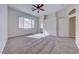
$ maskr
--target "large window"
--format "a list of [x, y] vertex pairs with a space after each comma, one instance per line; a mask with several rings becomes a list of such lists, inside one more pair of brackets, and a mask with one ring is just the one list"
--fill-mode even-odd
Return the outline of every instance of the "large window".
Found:
[[34, 20], [23, 17], [19, 17], [19, 28], [26, 28], [24, 29], [30, 28], [34, 28]]

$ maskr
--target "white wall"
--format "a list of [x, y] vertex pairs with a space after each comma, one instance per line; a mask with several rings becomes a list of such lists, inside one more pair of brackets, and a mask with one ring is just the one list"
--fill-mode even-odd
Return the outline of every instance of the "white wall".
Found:
[[7, 5], [1, 5], [0, 3], [0, 52], [1, 54], [3, 50], [7, 40]]
[[44, 30], [45, 30], [51, 35], [52, 35], [56, 36], [57, 35], [56, 30], [57, 32], [56, 25], [56, 14], [54, 12], [53, 14], [49, 14], [47, 17], [47, 18], [44, 22]]
[[77, 5], [76, 6], [76, 41], [75, 41], [78, 48], [79, 48], [79, 4]]
[[[38, 24], [39, 26], [38, 22], [39, 22], [37, 17], [35, 17], [31, 15], [21, 12], [20, 11], [9, 8], [8, 13], [9, 16], [8, 19], [9, 17], [8, 22], [8, 36], [11, 37], [22, 35], [33, 33], [39, 32], [38, 31]], [[19, 19], [18, 18], [19, 16], [28, 17], [34, 20], [35, 20], [35, 28], [33, 29], [19, 29], [18, 25]]]
[[[69, 35], [69, 26], [68, 28], [69, 22], [68, 24], [69, 20], [68, 22], [67, 10], [63, 10], [65, 9], [61, 10], [58, 12], [57, 13], [53, 13], [49, 14], [47, 18], [44, 22], [44, 29], [51, 35], [58, 36], [56, 35], [63, 37], [68, 37]], [[58, 27], [58, 28], [57, 29], [57, 27]]]
[[[56, 13], [53, 13], [49, 14], [47, 18], [44, 22], [44, 29], [51, 35], [58, 36], [56, 35], [63, 37], [68, 37], [69, 35], [69, 31], [68, 33], [69, 27], [68, 26], [69, 22], [68, 24], [68, 19], [66, 10], [62, 10]], [[57, 29], [57, 27], [58, 27], [58, 28]], [[57, 34], [57, 32], [58, 32], [58, 33]]]
[[60, 11], [57, 13], [58, 19], [57, 17], [58, 21], [58, 36], [63, 37], [69, 37], [69, 22], [67, 14], [67, 10], [65, 9]]

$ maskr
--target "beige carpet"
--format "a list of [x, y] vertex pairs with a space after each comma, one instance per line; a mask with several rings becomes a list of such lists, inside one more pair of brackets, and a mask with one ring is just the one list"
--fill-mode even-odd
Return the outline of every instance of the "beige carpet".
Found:
[[49, 36], [42, 38], [39, 39], [27, 37], [28, 36], [22, 36], [14, 38], [12, 38], [8, 39], [7, 43], [4, 49], [3, 54], [74, 54], [75, 52], [75, 54], [79, 53], [79, 50], [76, 45], [74, 40], [76, 39], [68, 38], [60, 38], [56, 37], [49, 35], [51, 36]]

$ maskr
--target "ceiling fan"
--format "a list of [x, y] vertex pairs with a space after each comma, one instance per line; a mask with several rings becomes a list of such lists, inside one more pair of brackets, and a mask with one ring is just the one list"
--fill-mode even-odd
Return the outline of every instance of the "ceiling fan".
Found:
[[41, 11], [45, 11], [45, 10], [41, 8], [45, 5], [43, 4], [33, 4], [32, 7], [33, 5], [32, 11], [36, 11], [36, 9], [38, 14], [41, 9]]

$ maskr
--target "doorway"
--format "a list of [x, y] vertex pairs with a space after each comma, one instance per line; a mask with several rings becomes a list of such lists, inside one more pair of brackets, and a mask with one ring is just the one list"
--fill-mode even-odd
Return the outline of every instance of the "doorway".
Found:
[[74, 16], [75, 17], [70, 17], [69, 20], [69, 37], [75, 38], [75, 34], [76, 26], [75, 28], [76, 22], [76, 17]]

